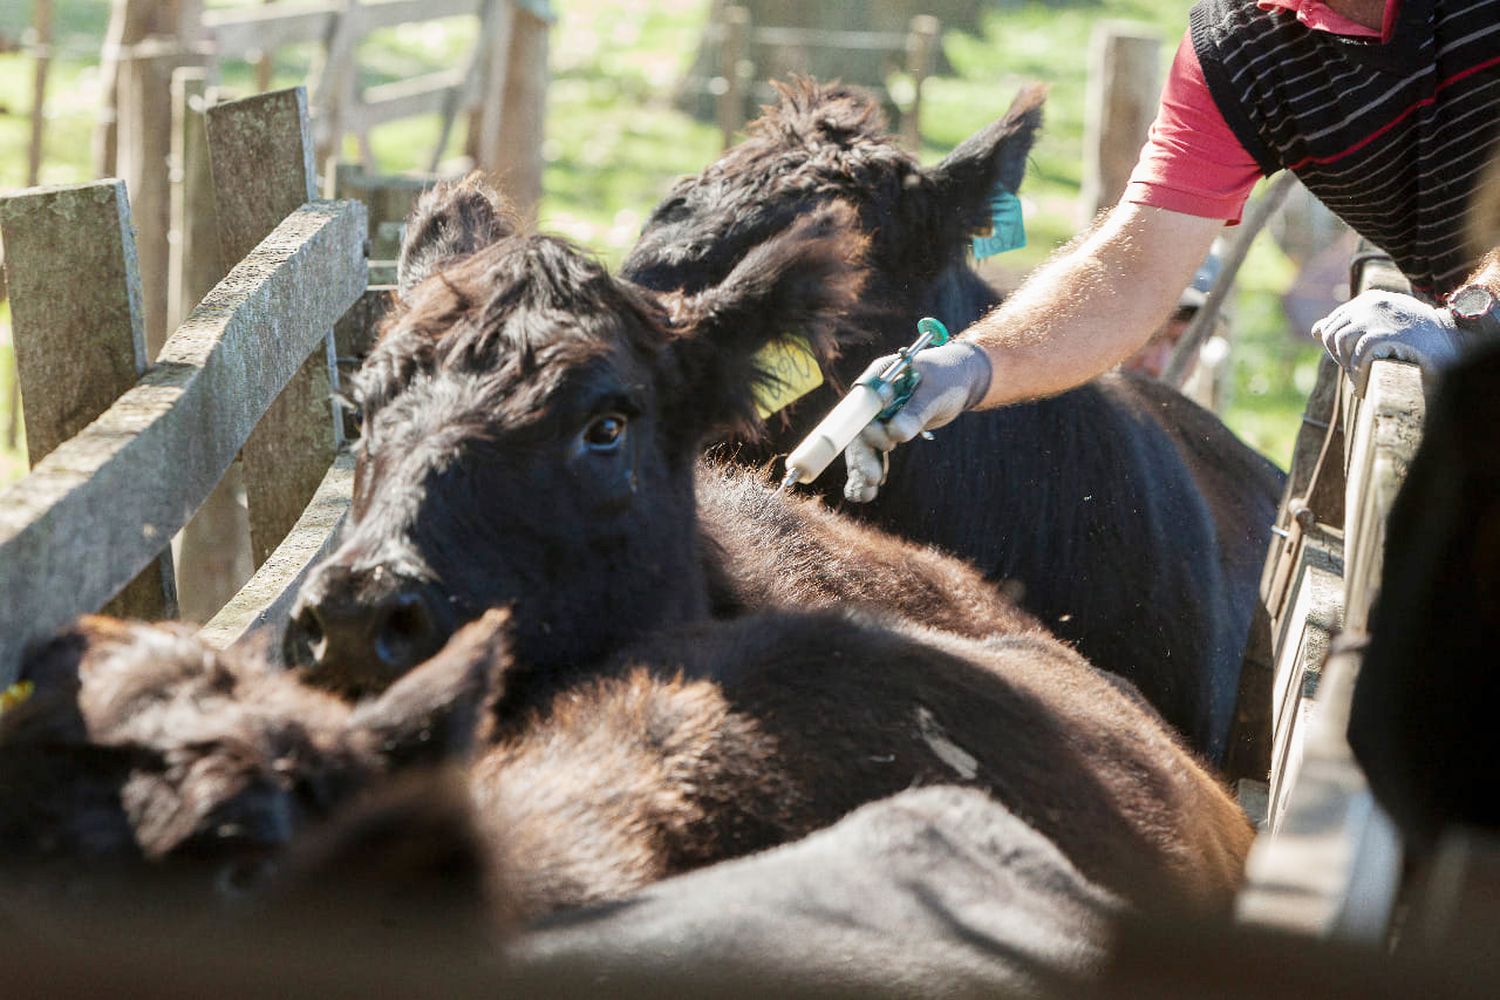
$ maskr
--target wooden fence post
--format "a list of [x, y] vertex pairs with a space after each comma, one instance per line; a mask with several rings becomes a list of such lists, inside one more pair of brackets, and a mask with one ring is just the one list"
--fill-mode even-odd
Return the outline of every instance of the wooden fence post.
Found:
[[[476, 166], [487, 166], [497, 157], [503, 122], [507, 110], [504, 95], [505, 82], [508, 78], [511, 53], [511, 42], [515, 32], [516, 9], [512, 0], [490, 0], [484, 13], [485, 21], [481, 31], [479, 44], [488, 44], [489, 48], [484, 57], [481, 85], [475, 91], [476, 104], [469, 111], [466, 145], [468, 154]], [[436, 170], [436, 156], [432, 165]]]
[[175, 39], [155, 35], [133, 46], [129, 56], [120, 61], [118, 91], [119, 123], [117, 143], [118, 175], [127, 183], [135, 224], [142, 286], [148, 359], [154, 359], [167, 336], [170, 209], [170, 184], [168, 167], [172, 144], [171, 80], [173, 71], [188, 58]]
[[[175, 330], [228, 270], [221, 261], [215, 201], [205, 126], [205, 107], [211, 102], [204, 67], [181, 67], [173, 75], [172, 229], [168, 327]], [[181, 616], [188, 621], [205, 622], [234, 596], [253, 571], [249, 542], [249, 520], [239, 497], [243, 491], [242, 468], [237, 460], [180, 534], [176, 563]]]
[[44, 115], [48, 74], [51, 60], [53, 9], [52, 0], [36, 0], [33, 21], [33, 43], [35, 50], [32, 95], [32, 103], [30, 111], [30, 139], [26, 180], [26, 187], [33, 187], [38, 184], [43, 153]]
[[739, 6], [729, 6], [723, 9], [719, 65], [720, 75], [711, 85], [716, 90], [718, 123], [721, 132], [723, 148], [728, 149], [744, 122], [747, 81], [741, 67], [749, 56], [750, 16], [746, 8]]
[[[206, 112], [210, 159], [216, 194], [222, 258], [228, 262], [242, 259], [291, 212], [317, 196], [313, 145], [307, 114], [306, 89], [298, 87], [217, 105]], [[322, 481], [343, 438], [331, 405], [337, 377], [331, 328], [322, 349], [312, 354], [267, 413], [242, 450], [254, 564], [259, 566], [291, 529]]]
[[1159, 102], [1159, 39], [1146, 28], [1128, 22], [1108, 21], [1097, 24], [1090, 39], [1089, 74], [1085, 113], [1085, 164], [1080, 202], [1087, 221], [1118, 202], [1145, 142]]
[[344, 113], [354, 99], [356, 85], [355, 50], [364, 30], [361, 6], [356, 0], [344, 0], [343, 7], [336, 20], [332, 34], [328, 39], [322, 65], [311, 95], [317, 112], [314, 128], [316, 162], [320, 164], [340, 154], [344, 132]]
[[503, 88], [494, 83], [496, 76], [491, 76], [490, 96], [499, 95], [500, 107], [481, 111], [476, 166], [493, 175], [522, 217], [535, 220], [542, 194], [543, 160], [541, 150], [545, 133], [545, 115], [549, 73], [548, 47], [551, 19], [545, 4], [511, 2], [508, 31], [496, 31], [495, 47], [506, 49], [503, 61], [497, 54], [490, 65], [496, 72], [503, 67]]
[[[197, 41], [201, 32], [201, 0], [113, 0], [107, 32], [102, 46], [99, 70], [102, 98], [92, 138], [93, 173], [101, 178], [118, 174], [118, 86], [122, 63], [129, 59], [136, 45], [154, 34], [177, 40], [178, 44], [191, 45]], [[163, 104], [168, 98], [165, 86], [158, 97]]]
[[[126, 189], [121, 181], [102, 181], [80, 185], [28, 190], [0, 202], [0, 223], [6, 248], [5, 268], [14, 322], [14, 344], [24, 404], [29, 462], [33, 467], [55, 448], [79, 432], [134, 385], [147, 364], [141, 293]], [[127, 617], [159, 619], [176, 615], [175, 588], [168, 537], [161, 537], [162, 557], [128, 585], [106, 610]], [[155, 532], [153, 525], [142, 525], [142, 532]]]
[[916, 15], [911, 21], [907, 45], [907, 71], [913, 78], [913, 93], [911, 103], [902, 116], [901, 133], [908, 147], [915, 150], [920, 148], [920, 116], [924, 85], [934, 69], [941, 27], [938, 19], [930, 15]]

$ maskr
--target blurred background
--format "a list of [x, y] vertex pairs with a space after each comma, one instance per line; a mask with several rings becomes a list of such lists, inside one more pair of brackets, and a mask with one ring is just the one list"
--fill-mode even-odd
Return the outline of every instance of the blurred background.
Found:
[[[538, 225], [586, 244], [611, 263], [619, 259], [674, 176], [698, 171], [719, 154], [724, 140], [714, 104], [726, 81], [713, 79], [724, 39], [725, 5], [717, 0], [557, 0], [524, 5], [552, 19], [544, 40], [546, 58]], [[1029, 240], [1026, 247], [986, 262], [985, 273], [996, 285], [1010, 286], [1086, 224], [1093, 211], [1085, 190], [1086, 94], [1089, 85], [1091, 38], [1106, 23], [1127, 21], [1129, 32], [1158, 38], [1156, 77], [1140, 83], [1158, 88], [1185, 26], [1189, 0], [970, 0], [891, 4], [746, 4], [758, 28], [796, 21], [815, 32], [882, 30], [881, 14], [903, 26], [914, 11], [939, 17], [939, 41], [922, 85], [918, 145], [923, 161], [933, 161], [1003, 112], [1021, 83], [1038, 79], [1050, 85], [1046, 124], [1021, 194]], [[1285, 466], [1319, 352], [1303, 332], [1322, 304], [1341, 294], [1339, 256], [1326, 251], [1343, 237], [1295, 193], [1249, 254], [1229, 316], [1229, 361], [1216, 402], [1225, 420], [1248, 442]], [[26, 186], [31, 148], [31, 117], [38, 56], [48, 56], [37, 178], [43, 185], [83, 181], [94, 176], [94, 130], [107, 96], [101, 64], [112, 14], [109, 0], [55, 0], [42, 43], [33, 2], [0, 5], [0, 191]], [[479, 25], [472, 14], [373, 30], [358, 41], [352, 60], [355, 87], [374, 88], [453, 70], [469, 59]], [[463, 167], [465, 129], [451, 128], [441, 150], [442, 115], [428, 113], [379, 124], [342, 139], [336, 155], [380, 175]], [[296, 42], [250, 58], [218, 60], [219, 83], [230, 95], [314, 82], [325, 57], [323, 45]], [[907, 61], [838, 48], [811, 61], [818, 70], [881, 86], [894, 120], [909, 110], [918, 89]], [[25, 474], [23, 429], [13, 426], [14, 382], [8, 306], [0, 300], [0, 485]], [[748, 48], [760, 72], [787, 48], [762, 42]], [[258, 5], [257, 0], [208, 0], [206, 14]], [[746, 81], [748, 115], [765, 84]]]

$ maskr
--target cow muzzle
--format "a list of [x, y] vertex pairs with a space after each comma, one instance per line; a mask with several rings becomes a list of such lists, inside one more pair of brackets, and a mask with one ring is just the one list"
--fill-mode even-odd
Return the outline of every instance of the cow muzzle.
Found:
[[351, 698], [379, 692], [442, 648], [456, 624], [445, 600], [434, 586], [379, 566], [362, 570], [324, 563], [304, 585], [292, 613], [282, 648], [287, 665], [302, 669], [307, 682]]

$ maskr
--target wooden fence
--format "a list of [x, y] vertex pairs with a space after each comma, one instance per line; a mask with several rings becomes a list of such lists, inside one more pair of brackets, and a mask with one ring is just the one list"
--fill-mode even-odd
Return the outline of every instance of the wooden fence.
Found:
[[[1270, 775], [1263, 832], [1251, 856], [1238, 912], [1241, 920], [1374, 945], [1387, 937], [1401, 874], [1401, 846], [1393, 825], [1375, 802], [1345, 738], [1350, 704], [1360, 662], [1359, 646], [1378, 587], [1389, 511], [1420, 441], [1425, 406], [1420, 369], [1400, 361], [1375, 361], [1362, 398], [1333, 362], [1325, 359], [1298, 438], [1273, 545], [1261, 582], [1274, 665], [1252, 697], [1270, 701]], [[1368, 264], [1359, 289], [1411, 290], [1393, 266]]]
[[252, 527], [263, 558], [253, 579], [204, 629], [212, 641], [227, 644], [282, 614], [308, 566], [326, 550], [348, 504], [351, 468], [331, 405], [333, 330], [367, 296], [365, 207], [356, 202], [315, 201], [306, 94], [298, 88], [205, 108], [204, 122], [224, 259], [236, 261], [173, 331], [153, 363], [147, 364], [140, 283], [125, 188], [119, 180], [24, 191], [0, 201], [0, 216], [33, 471], [0, 497], [0, 683], [12, 680], [24, 645], [131, 589], [134, 611], [152, 617], [173, 613], [170, 573], [161, 568], [172, 540], [242, 452]]
[[[432, 181], [388, 182], [334, 170], [344, 135], [353, 135], [369, 160], [369, 131], [380, 123], [422, 113], [440, 113], [443, 127], [427, 164], [436, 165], [456, 127], [467, 122], [467, 162], [498, 175], [514, 205], [533, 214], [541, 193], [541, 149], [551, 11], [546, 0], [288, 0], [204, 11], [199, 0], [116, 0], [101, 67], [107, 95], [95, 144], [97, 170], [124, 179], [135, 229], [134, 250], [141, 302], [145, 359], [156, 358], [168, 335], [247, 247], [221, 244], [220, 234], [242, 226], [215, 218], [213, 169], [236, 172], [232, 163], [211, 164], [203, 131], [203, 110], [223, 96], [214, 85], [221, 62], [243, 58], [268, 71], [272, 54], [284, 45], [313, 44], [319, 53], [310, 76], [310, 163], [329, 165], [325, 194], [391, 205], [375, 232], [381, 278], [393, 273], [387, 261], [413, 191]], [[251, 498], [248, 525], [243, 497], [264, 489], [254, 466], [314, 454], [292, 499], [296, 511], [314, 486], [332, 445], [269, 432], [251, 441], [182, 535], [177, 568], [184, 614], [198, 622], [229, 599], [267, 555], [295, 512], [291, 506], [273, 517], [269, 497]], [[458, 16], [474, 18], [474, 43], [463, 65], [448, 71], [361, 89], [357, 54], [360, 43], [371, 31]], [[283, 408], [320, 406], [329, 388], [311, 367], [296, 380]], [[250, 167], [226, 183], [261, 183], [258, 171]], [[280, 186], [286, 198], [304, 203], [314, 192]], [[317, 175], [301, 172], [310, 186]]]
[[851, 53], [874, 58], [879, 71], [864, 74], [843, 72], [818, 74], [883, 88], [886, 71], [903, 70], [912, 78], [913, 90], [901, 110], [899, 132], [910, 146], [918, 145], [923, 88], [937, 65], [941, 28], [938, 19], [929, 15], [912, 16], [906, 32], [824, 29], [753, 24], [749, 10], [741, 5], [726, 5], [710, 23], [704, 39], [715, 51], [713, 74], [691, 74], [683, 84], [683, 92], [711, 94], [725, 149], [732, 145], [746, 121], [750, 102], [768, 102], [775, 96], [767, 81], [813, 71], [812, 51]]
[[[468, 119], [468, 163], [500, 176], [513, 202], [524, 211], [533, 211], [541, 193], [541, 153], [550, 12], [543, 0], [326, 0], [310, 3], [282, 0], [257, 6], [203, 10], [195, 0], [154, 3], [143, 0], [118, 0], [101, 70], [106, 94], [96, 146], [96, 173], [123, 177], [130, 193], [137, 230], [148, 348], [155, 353], [167, 331], [170, 209], [167, 164], [172, 145], [171, 80], [177, 68], [201, 65], [212, 84], [223, 60], [266, 60], [278, 47], [314, 43], [320, 53], [310, 77], [315, 158], [320, 165], [338, 158], [346, 133], [354, 136], [368, 161], [370, 130], [381, 123], [424, 113], [441, 113], [444, 126], [427, 165], [436, 165], [458, 119]], [[475, 42], [463, 67], [361, 89], [357, 61], [358, 44], [373, 30], [462, 15], [476, 17]]]

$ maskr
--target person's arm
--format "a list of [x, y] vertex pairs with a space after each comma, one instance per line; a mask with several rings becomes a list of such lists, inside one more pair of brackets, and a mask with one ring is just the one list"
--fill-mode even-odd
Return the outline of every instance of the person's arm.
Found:
[[[913, 363], [922, 381], [905, 406], [888, 421], [872, 423], [844, 452], [848, 471], [844, 495], [855, 503], [872, 501], [884, 479], [887, 451], [923, 432], [944, 425], [968, 409], [993, 407], [1057, 394], [1081, 384], [1113, 367], [1143, 345], [1175, 308], [1180, 295], [1223, 225], [1223, 221], [1122, 201], [1094, 229], [1033, 273], [1016, 293], [945, 346], [922, 351]], [[872, 373], [892, 360], [885, 357], [871, 366]]]
[[966, 330], [961, 337], [982, 347], [991, 363], [992, 377], [979, 409], [1062, 393], [1103, 373], [1136, 352], [1175, 310], [1182, 288], [1188, 284], [1223, 225], [1223, 219], [1206, 218], [1143, 205], [1121, 203], [1107, 215], [1100, 225], [1036, 272], [1006, 302]]

